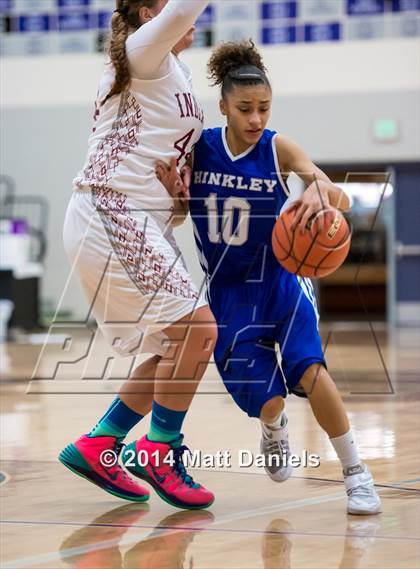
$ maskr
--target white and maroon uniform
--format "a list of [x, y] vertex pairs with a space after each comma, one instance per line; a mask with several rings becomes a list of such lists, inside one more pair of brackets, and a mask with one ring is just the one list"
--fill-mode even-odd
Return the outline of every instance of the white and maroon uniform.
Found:
[[119, 354], [134, 355], [141, 352], [165, 353], [162, 330], [206, 303], [201, 297], [187, 270], [170, 228], [173, 201], [154, 173], [157, 159], [168, 162], [174, 156], [181, 167], [196, 141], [200, 138], [203, 126], [203, 112], [192, 91], [191, 77], [188, 68], [171, 53], [173, 47], [191, 27], [209, 1], [205, 0], [170, 0], [160, 14], [129, 37], [126, 46], [132, 78], [129, 88], [100, 106], [113, 84], [114, 72], [111, 66], [105, 71], [99, 87], [94, 124], [85, 165], [74, 181], [74, 191], [67, 211], [64, 229], [64, 242], [67, 253], [79, 275], [93, 313], [102, 331]]

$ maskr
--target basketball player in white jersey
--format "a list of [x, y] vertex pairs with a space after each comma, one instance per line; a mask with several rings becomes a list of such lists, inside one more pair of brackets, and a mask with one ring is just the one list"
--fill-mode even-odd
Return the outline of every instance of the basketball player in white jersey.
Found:
[[193, 93], [190, 72], [177, 55], [191, 44], [195, 21], [208, 4], [207, 0], [118, 0], [112, 19], [112, 33], [109, 52], [111, 61], [100, 82], [86, 163], [74, 181], [74, 190], [67, 212], [64, 229], [65, 248], [78, 275], [99, 327], [119, 354], [131, 357], [144, 351], [155, 355], [136, 369], [111, 406], [91, 431], [66, 447], [59, 458], [68, 468], [91, 481], [110, 493], [131, 501], [147, 501], [149, 492], [128, 476], [118, 463], [108, 457], [118, 456], [122, 441], [130, 429], [152, 410], [149, 434], [136, 442], [136, 455], [147, 456], [146, 466], [140, 466], [134, 456], [135, 475], [149, 482], [164, 500], [178, 507], [196, 509], [209, 507], [215, 496], [188, 476], [182, 461], [182, 423], [214, 347], [217, 334], [213, 316], [192, 281], [172, 234], [173, 199], [155, 176], [156, 159], [170, 163], [174, 158], [182, 168], [194, 143], [199, 140], [203, 126], [203, 112]]

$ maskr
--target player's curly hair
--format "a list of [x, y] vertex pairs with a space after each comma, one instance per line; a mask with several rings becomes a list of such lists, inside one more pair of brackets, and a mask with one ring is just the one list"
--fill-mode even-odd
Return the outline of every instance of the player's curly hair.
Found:
[[104, 105], [108, 99], [123, 92], [130, 83], [131, 76], [130, 76], [128, 59], [126, 53], [126, 41], [129, 35], [138, 29], [141, 25], [139, 17], [139, 11], [141, 7], [154, 8], [159, 0], [116, 0], [116, 9], [112, 15], [111, 26], [111, 35], [109, 43], [108, 51], [110, 58], [115, 70], [115, 79], [111, 89], [101, 104]]
[[233, 89], [235, 85], [247, 86], [252, 85], [265, 84], [271, 89], [270, 83], [266, 74], [266, 69], [261, 55], [251, 40], [236, 42], [227, 42], [223, 43], [214, 50], [208, 63], [208, 77], [212, 81], [212, 85], [220, 85], [223, 97]]

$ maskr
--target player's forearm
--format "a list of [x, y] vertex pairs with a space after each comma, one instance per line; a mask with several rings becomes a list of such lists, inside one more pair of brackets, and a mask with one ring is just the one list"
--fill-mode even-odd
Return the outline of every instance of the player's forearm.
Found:
[[209, 0], [169, 0], [166, 8], [171, 7], [173, 11], [171, 13], [173, 19], [171, 24], [176, 25], [184, 26], [183, 34], [187, 32], [195, 22], [200, 15], [205, 9], [209, 3]]
[[331, 185], [328, 191], [330, 204], [334, 207], [342, 211], [348, 211], [351, 207], [351, 200], [347, 193], [343, 191], [339, 186]]
[[159, 68], [163, 60], [182, 37], [186, 34], [210, 2], [206, 0], [169, 0], [169, 2], [157, 16], [142, 26], [128, 38], [126, 46], [130, 65], [136, 76], [148, 75]]
[[189, 213], [189, 208], [187, 200], [182, 200], [175, 198], [174, 201], [174, 208], [171, 220], [172, 227], [178, 227], [184, 223]]

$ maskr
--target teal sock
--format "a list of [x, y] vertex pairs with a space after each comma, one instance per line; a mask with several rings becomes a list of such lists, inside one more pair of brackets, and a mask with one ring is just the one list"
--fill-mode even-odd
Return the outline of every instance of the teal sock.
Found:
[[107, 411], [88, 435], [90, 437], [111, 436], [115, 437], [121, 442], [127, 434], [144, 416], [130, 409], [118, 396], [113, 402]]
[[148, 433], [147, 438], [154, 442], [169, 442], [179, 440], [181, 433], [182, 424], [186, 415], [187, 411], [177, 411], [169, 409], [160, 405], [154, 401], [152, 409], [152, 415], [149, 433]]

